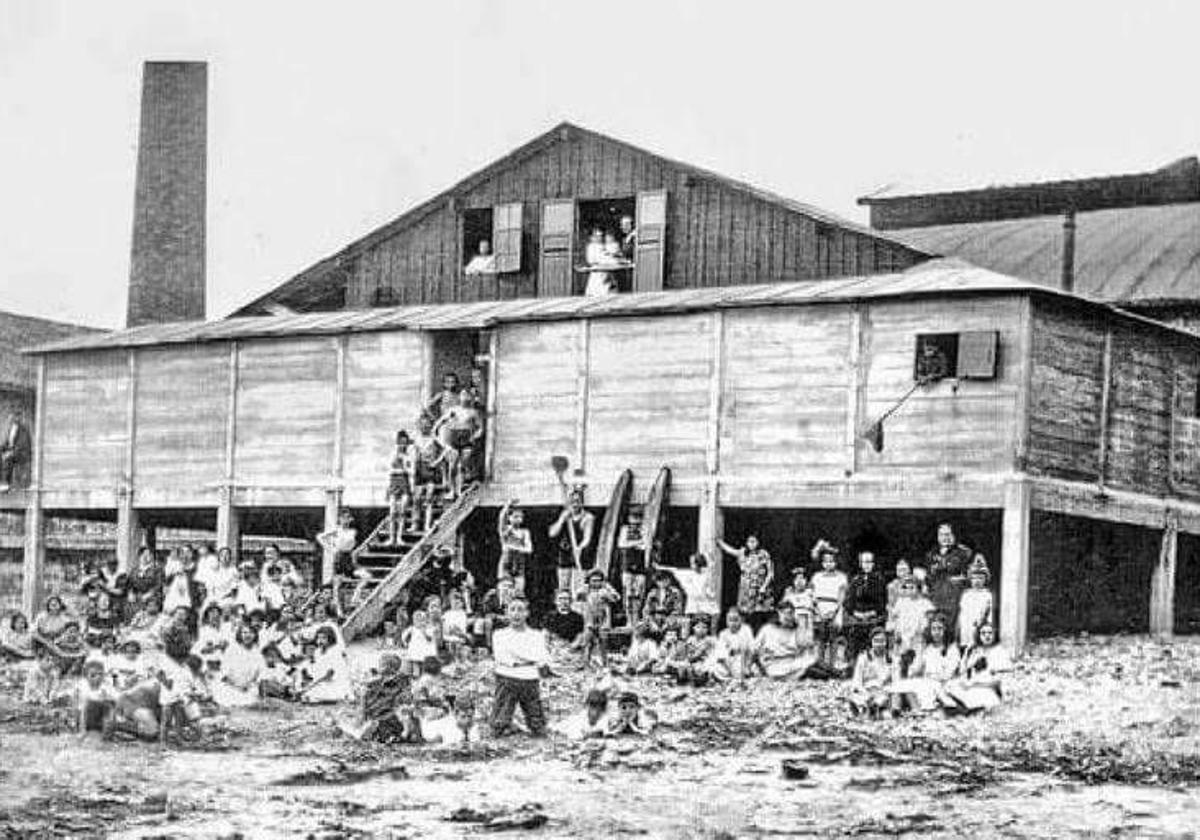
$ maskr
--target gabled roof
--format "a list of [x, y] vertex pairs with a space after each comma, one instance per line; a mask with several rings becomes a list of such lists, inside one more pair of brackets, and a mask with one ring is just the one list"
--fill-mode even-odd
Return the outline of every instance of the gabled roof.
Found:
[[[1200, 303], [1200, 202], [1160, 206], [1102, 210], [1077, 214], [1074, 265], [1075, 291], [1108, 302], [1132, 304]], [[1054, 287], [1060, 284], [1064, 220], [1059, 215], [891, 230], [890, 234], [922, 251], [960, 258], [995, 271]]]
[[36, 385], [36, 372], [32, 360], [22, 355], [22, 351], [30, 347], [75, 337], [91, 337], [103, 333], [99, 330], [67, 323], [0, 311], [0, 388], [33, 389]]
[[821, 222], [879, 240], [909, 247], [886, 234], [812, 206], [706, 169], [674, 160], [601, 133], [565, 121], [437, 194], [308, 268], [269, 292], [242, 306], [233, 314], [238, 315], [258, 310], [270, 301], [316, 291], [329, 282], [329, 273], [351, 258], [418, 222], [427, 215], [443, 206], [451, 196], [467, 192], [506, 169], [573, 137], [587, 137], [620, 147], [635, 154], [649, 157], [699, 180], [705, 180]]
[[1075, 295], [973, 266], [960, 260], [930, 260], [900, 273], [782, 283], [703, 288], [599, 297], [536, 298], [460, 304], [444, 304], [225, 319], [220, 321], [145, 326], [99, 336], [70, 339], [34, 349], [35, 354], [173, 345], [240, 339], [321, 335], [398, 330], [455, 330], [482, 329], [505, 323], [643, 316], [744, 308], [815, 305], [869, 300], [1033, 293], [1072, 301], [1077, 305], [1101, 308], [1175, 332], [1184, 332]]

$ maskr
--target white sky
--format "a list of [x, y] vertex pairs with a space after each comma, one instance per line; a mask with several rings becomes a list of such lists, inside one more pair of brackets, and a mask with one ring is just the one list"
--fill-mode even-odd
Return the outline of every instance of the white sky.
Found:
[[123, 325], [129, 254], [141, 65], [147, 58], [209, 61], [209, 316], [219, 317], [564, 118], [857, 219], [866, 219], [854, 199], [893, 181], [916, 187], [960, 186], [1148, 169], [1199, 151], [1200, 4], [1189, 2], [730, 2], [341, 2], [335, 3], [0, 0], [0, 309], [114, 327]]

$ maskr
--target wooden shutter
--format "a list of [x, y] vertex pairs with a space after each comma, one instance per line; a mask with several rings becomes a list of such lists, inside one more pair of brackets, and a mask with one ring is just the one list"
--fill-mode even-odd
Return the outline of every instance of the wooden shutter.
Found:
[[637, 197], [636, 217], [637, 241], [633, 288], [633, 292], [660, 291], [663, 287], [667, 198], [666, 191], [659, 190], [639, 193]]
[[573, 199], [555, 199], [546, 201], [542, 204], [540, 261], [538, 284], [539, 297], [570, 296], [573, 292], [572, 256], [573, 252], [573, 235], [575, 224], [575, 207]]
[[493, 227], [492, 240], [495, 259], [495, 268], [497, 273], [519, 272], [521, 270], [522, 244], [523, 206], [521, 202], [496, 205], [493, 209]]
[[956, 376], [961, 379], [994, 379], [997, 374], [997, 362], [998, 332], [994, 331], [961, 332], [958, 337], [958, 346], [956, 370]]

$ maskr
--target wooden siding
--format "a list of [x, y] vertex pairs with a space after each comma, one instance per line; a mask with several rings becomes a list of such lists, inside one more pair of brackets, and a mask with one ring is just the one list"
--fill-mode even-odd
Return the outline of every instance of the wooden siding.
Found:
[[516, 484], [552, 481], [549, 463], [550, 455], [566, 455], [578, 468], [577, 423], [580, 412], [579, 374], [583, 359], [583, 331], [576, 321], [538, 324], [517, 324], [504, 327], [497, 337], [498, 358], [495, 383], [496, 395], [494, 471], [505, 481]]
[[1057, 306], [1041, 304], [1033, 308], [1033, 348], [1029, 428], [1029, 449], [1026, 466], [1030, 472], [1081, 481], [1098, 481], [1104, 358], [1104, 323], [1096, 316], [1073, 313]]
[[386, 477], [396, 430], [404, 428], [415, 434], [415, 423], [420, 411], [424, 376], [423, 347], [429, 338], [427, 334], [407, 332], [350, 335], [347, 340], [343, 438], [343, 476], [350, 481], [380, 482]]
[[[332, 470], [335, 417], [336, 360], [335, 339], [321, 337], [315, 338], [255, 341], [242, 344], [239, 354], [236, 424], [235, 475], [239, 483], [287, 486], [291, 483], [314, 483], [327, 481]], [[380, 435], [386, 437], [387, 429], [380, 429]]]
[[198, 487], [223, 480], [225, 472], [225, 442], [227, 422], [230, 356], [228, 347], [219, 345], [186, 347], [137, 351], [136, 372], [134, 474], [137, 486]]
[[126, 352], [115, 351], [47, 358], [47, 385], [44, 403], [38, 408], [48, 420], [44, 425], [42, 484], [49, 488], [114, 491], [124, 481], [128, 443], [127, 427], [129, 392], [128, 356]]
[[1173, 353], [1170, 345], [1154, 340], [1154, 331], [1141, 326], [1121, 325], [1113, 330], [1107, 449], [1108, 453], [1105, 483], [1109, 486], [1160, 495], [1169, 492], [1168, 484], [1173, 374]]
[[848, 409], [847, 392], [850, 335], [848, 307], [834, 306], [787, 310], [768, 310], [726, 313], [725, 366], [722, 388], [719, 463], [722, 473], [759, 478], [764, 481], [791, 479], [798, 475], [841, 477], [846, 461], [844, 443]]
[[859, 430], [883, 413], [913, 385], [916, 336], [923, 333], [954, 333], [998, 330], [1000, 343], [996, 379], [978, 380], [943, 381], [918, 390], [905, 405], [885, 421], [883, 451], [877, 454], [866, 440], [857, 439], [856, 471], [873, 474], [882, 470], [1003, 471], [1013, 465], [1017, 398], [1023, 373], [1019, 351], [1021, 315], [1019, 301], [1013, 298], [978, 298], [949, 303], [942, 301], [887, 302], [868, 307], [863, 333], [863, 354], [866, 361], [864, 410]]
[[713, 314], [674, 317], [602, 320], [591, 323], [587, 388], [586, 469], [607, 481], [624, 469], [631, 468], [636, 475], [653, 476], [661, 466], [670, 466], [674, 475], [694, 477], [704, 473], [712, 368]]
[[[653, 156], [601, 138], [576, 132], [426, 211], [418, 220], [363, 248], [331, 272], [346, 272], [346, 307], [502, 299], [538, 296], [537, 274], [542, 202], [548, 199], [632, 198], [640, 191], [663, 189], [668, 193], [664, 287], [676, 289], [793, 280], [899, 270], [921, 261], [913, 251], [863, 234], [824, 224], [781, 204], [742, 191], [717, 178], [698, 177]], [[489, 277], [462, 277], [462, 212], [512, 202], [524, 204], [521, 271]], [[819, 260], [819, 247], [829, 249]]]

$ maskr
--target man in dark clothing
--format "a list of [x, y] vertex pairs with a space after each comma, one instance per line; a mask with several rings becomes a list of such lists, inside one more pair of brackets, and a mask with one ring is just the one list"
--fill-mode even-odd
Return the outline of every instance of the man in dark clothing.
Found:
[[940, 523], [937, 532], [937, 546], [926, 555], [928, 593], [937, 610], [946, 616], [949, 628], [957, 627], [957, 618], [961, 594], [967, 583], [967, 572], [974, 555], [972, 549], [958, 543], [952, 527], [949, 523]]
[[850, 580], [845, 601], [845, 623], [850, 656], [853, 658], [868, 647], [871, 632], [886, 621], [887, 599], [887, 588], [883, 577], [875, 568], [875, 559], [873, 553], [865, 551], [859, 553], [860, 571]]
[[7, 491], [11, 486], [24, 487], [28, 482], [28, 470], [32, 455], [32, 439], [22, 413], [13, 414], [0, 444], [0, 491]]
[[578, 641], [583, 629], [584, 623], [583, 616], [571, 609], [572, 604], [570, 592], [560, 591], [556, 594], [555, 603], [555, 611], [546, 616], [543, 623], [551, 643], [573, 645]]

